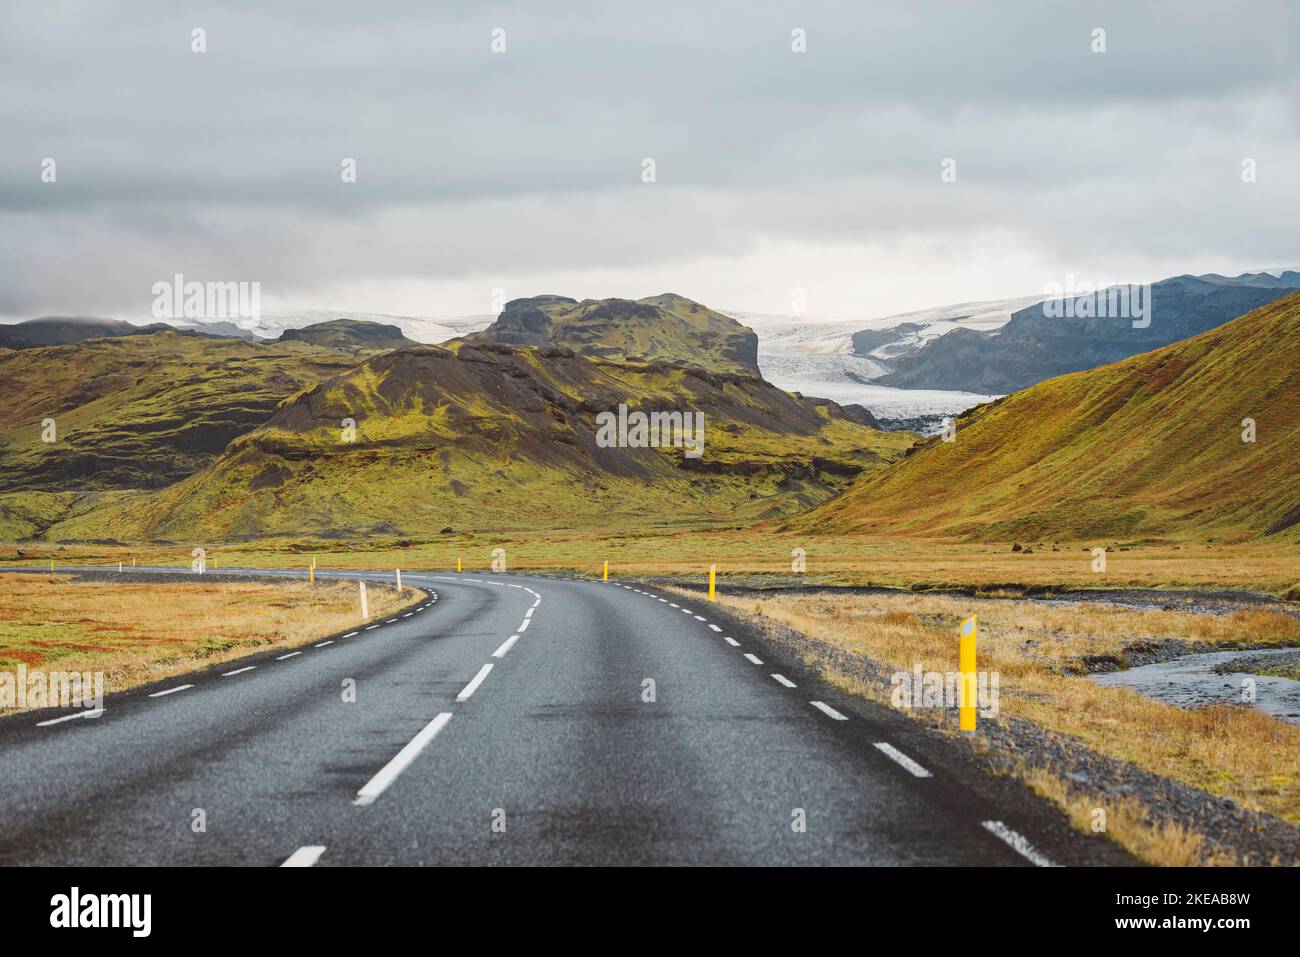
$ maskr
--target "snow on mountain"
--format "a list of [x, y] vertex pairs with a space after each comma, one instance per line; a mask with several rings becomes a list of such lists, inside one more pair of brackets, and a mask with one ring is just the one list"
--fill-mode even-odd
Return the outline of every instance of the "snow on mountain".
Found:
[[759, 337], [759, 366], [764, 377], [781, 388], [846, 404], [861, 404], [885, 424], [933, 433], [942, 427], [942, 420], [997, 397], [959, 391], [902, 389], [872, 384], [874, 380], [890, 371], [889, 359], [918, 350], [927, 342], [957, 328], [988, 330], [1002, 326], [1014, 311], [1042, 300], [1042, 296], [980, 302], [960, 303], [869, 320], [761, 314], [721, 310], [756, 331]]

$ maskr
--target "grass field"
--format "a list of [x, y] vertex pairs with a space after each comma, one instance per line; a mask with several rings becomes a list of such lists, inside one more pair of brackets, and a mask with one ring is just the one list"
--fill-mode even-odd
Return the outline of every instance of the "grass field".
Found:
[[[1300, 620], [1278, 612], [1254, 611], [1215, 616], [1092, 605], [1047, 606], [1028, 602], [924, 595], [872, 596], [816, 593], [752, 598], [720, 597], [721, 602], [742, 612], [762, 616], [898, 670], [957, 671], [959, 622], [975, 613], [979, 622], [978, 670], [1000, 672], [1000, 715], [1026, 719], [1044, 728], [1076, 737], [1097, 752], [1300, 824], [1300, 729], [1243, 706], [1182, 709], [1145, 698], [1128, 689], [1102, 687], [1078, 675], [1083, 655], [1121, 655], [1126, 645], [1172, 638], [1209, 644], [1300, 645]], [[1206, 859], [1202, 840], [1193, 831], [1150, 826], [1140, 808], [1128, 805], [1110, 808], [1108, 834], [1144, 859], [1161, 864], [1224, 863]], [[1058, 777], [1025, 767], [1022, 776], [1043, 794], [1059, 801], [1082, 827], [1094, 802], [1081, 802]], [[850, 691], [888, 703], [890, 688], [841, 675], [838, 680]], [[955, 733], [955, 715], [924, 707], [906, 713]]]
[[[1129, 541], [1024, 542], [1033, 552], [1012, 552], [1010, 541], [991, 544], [781, 533], [760, 527], [705, 530], [663, 528], [632, 532], [568, 531], [493, 537], [453, 534], [407, 542], [382, 536], [364, 540], [279, 539], [223, 545], [206, 542], [166, 545], [0, 544], [0, 564], [6, 564], [116, 567], [118, 561], [188, 566], [193, 545], [207, 547], [210, 567], [304, 567], [315, 557], [319, 568], [450, 569], [460, 557], [466, 570], [488, 570], [494, 548], [505, 548], [509, 571], [567, 571], [594, 576], [608, 560], [612, 577], [655, 576], [704, 581], [710, 564], [716, 564], [721, 584], [842, 584], [891, 586], [926, 590], [952, 588], [1014, 595], [1028, 590], [1080, 588], [1193, 588], [1253, 590], [1300, 599], [1300, 544], [1285, 542]], [[1093, 572], [1092, 547], [1108, 548], [1105, 573]], [[801, 548], [806, 556], [806, 573], [791, 572], [792, 552]]]
[[[30, 669], [103, 672], [105, 694], [277, 646], [294, 647], [353, 626], [360, 620], [355, 582], [215, 583], [141, 583], [75, 580], [67, 575], [7, 574], [0, 580], [0, 669], [14, 672], [20, 663]], [[372, 617], [380, 617], [413, 602], [418, 594], [408, 589], [403, 598], [393, 586], [371, 584], [367, 589]]]

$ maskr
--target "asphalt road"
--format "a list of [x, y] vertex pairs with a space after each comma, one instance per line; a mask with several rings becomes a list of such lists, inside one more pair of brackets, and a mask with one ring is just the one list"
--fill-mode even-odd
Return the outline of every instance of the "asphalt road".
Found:
[[[462, 865], [505, 864], [594, 864], [1042, 865], [1122, 862], [1109, 844], [1072, 833], [1059, 814], [1010, 780], [981, 775], [938, 736], [879, 706], [855, 701], [815, 679], [764, 639], [710, 606], [637, 584], [526, 576], [411, 572], [403, 581], [428, 592], [417, 610], [293, 654], [282, 648], [108, 697], [101, 716], [47, 723], [68, 711], [31, 712], [0, 720], [0, 862], [5, 864]], [[391, 575], [357, 572], [336, 577], [391, 580]], [[355, 703], [343, 700], [346, 679], [355, 681]]]

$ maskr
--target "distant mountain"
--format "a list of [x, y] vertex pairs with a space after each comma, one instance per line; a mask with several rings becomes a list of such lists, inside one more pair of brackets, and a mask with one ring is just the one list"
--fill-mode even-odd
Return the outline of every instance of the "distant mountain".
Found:
[[200, 321], [187, 320], [183, 321], [173, 321], [172, 325], [177, 329], [195, 332], [206, 335], [253, 340], [258, 340], [259, 337], [230, 320], [206, 320]]
[[148, 325], [138, 325], [114, 319], [90, 317], [47, 316], [10, 324], [0, 324], [0, 348], [24, 349], [71, 344], [94, 338], [103, 338], [145, 334], [172, 328], [164, 323], [155, 323]]
[[864, 357], [870, 356], [873, 351], [911, 338], [922, 332], [924, 328], [920, 323], [905, 322], [891, 328], [859, 330], [852, 334], [852, 353]]
[[1126, 318], [1056, 317], [1045, 314], [1045, 304], [1034, 305], [1014, 313], [1005, 325], [992, 332], [958, 328], [929, 342], [917, 351], [891, 360], [893, 371], [875, 380], [876, 384], [907, 389], [947, 389], [992, 394], [1009, 393], [1059, 375], [1097, 367], [1200, 334], [1300, 288], [1300, 273], [1288, 272], [1277, 278], [1265, 273], [1229, 278], [1218, 276], [1179, 276], [1156, 283], [1151, 286], [1150, 325], [1138, 329]]
[[579, 301], [562, 296], [548, 295], [510, 301], [490, 328], [466, 337], [470, 341], [541, 347], [564, 346], [582, 354], [612, 359], [653, 360], [758, 375], [758, 338], [754, 331], [729, 317], [673, 293], [638, 300], [612, 299]]
[[988, 400], [992, 396], [956, 390], [930, 389], [912, 390], [880, 385], [879, 378], [889, 373], [896, 357], [920, 350], [925, 343], [954, 329], [965, 328], [988, 331], [1005, 324], [1012, 312], [1043, 299], [1039, 296], [988, 301], [959, 303], [869, 320], [793, 315], [778, 315], [728, 311], [737, 320], [754, 329], [759, 337], [759, 367], [764, 378], [784, 389], [829, 399], [843, 405], [856, 404], [868, 409], [884, 429], [939, 431], [948, 418]]
[[[822, 533], [898, 534], [1030, 542], [1089, 539], [1102, 546], [1120, 536], [1249, 537], [1284, 534], [1300, 541], [1300, 316], [1300, 294], [1293, 294], [1195, 337], [1098, 368], [1054, 378], [978, 408], [959, 420], [955, 442], [932, 439], [899, 463], [864, 478], [849, 491], [790, 525]], [[1242, 441], [1246, 418], [1254, 422], [1255, 442]]]
[[[116, 500], [49, 529], [51, 538], [219, 538], [286, 535], [436, 534], [445, 527], [487, 529], [678, 526], [784, 515], [822, 501], [860, 474], [898, 458], [914, 439], [911, 434], [878, 432], [861, 413], [823, 401], [794, 398], [750, 373], [712, 370], [674, 363], [615, 361], [582, 355], [564, 346], [541, 348], [459, 340], [444, 347], [416, 346], [377, 355], [284, 403], [266, 423], [232, 441], [221, 456], [195, 475], [160, 492]], [[621, 404], [634, 412], [696, 412], [704, 414], [704, 454], [693, 459], [680, 447], [607, 446], [598, 440], [600, 414], [616, 414]], [[355, 441], [347, 441], [346, 420], [355, 422]]]
[[[219, 454], [232, 439], [267, 421], [281, 401], [353, 366], [356, 360], [351, 350], [339, 351], [300, 342], [268, 343], [214, 337], [166, 328], [147, 334], [92, 339], [73, 344], [0, 353], [0, 376], [4, 399], [0, 406], [0, 493], [23, 491], [56, 492], [158, 488], [191, 474]], [[43, 419], [54, 419], [56, 441], [42, 441]]]
[[200, 320], [194, 323], [194, 328], [205, 329], [216, 326], [234, 326], [245, 335], [261, 339], [277, 340], [286, 330], [303, 328], [339, 320], [365, 322], [398, 327], [409, 340], [420, 343], [437, 344], [487, 327], [493, 321], [491, 316], [473, 316], [443, 320], [417, 317], [322, 309], [310, 309], [291, 313], [262, 313], [258, 318], [244, 317], [229, 321], [214, 321]]
[[417, 344], [405, 336], [399, 326], [351, 319], [338, 319], [316, 323], [301, 328], [287, 329], [281, 333], [278, 341], [302, 341], [342, 351], [387, 350]]

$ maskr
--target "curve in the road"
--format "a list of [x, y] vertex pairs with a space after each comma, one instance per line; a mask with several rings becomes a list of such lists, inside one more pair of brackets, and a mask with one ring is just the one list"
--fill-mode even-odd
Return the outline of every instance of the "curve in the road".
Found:
[[[937, 767], [918, 747], [931, 747], [923, 732], [852, 702], [761, 636], [716, 610], [643, 585], [546, 577], [408, 573], [405, 580], [428, 594], [416, 608], [298, 649], [266, 653], [112, 696], [93, 721], [53, 714], [19, 715], [0, 721], [0, 751], [11, 774], [0, 798], [0, 862], [48, 864], [1030, 864], [1115, 862], [1098, 841], [1083, 849], [1043, 802], [1007, 813], [950, 760]], [[227, 569], [227, 574], [300, 575], [296, 570]], [[350, 579], [387, 579], [378, 572], [317, 572]], [[351, 703], [339, 691], [350, 680], [357, 691]], [[1032, 839], [1024, 820], [1051, 834]]]

